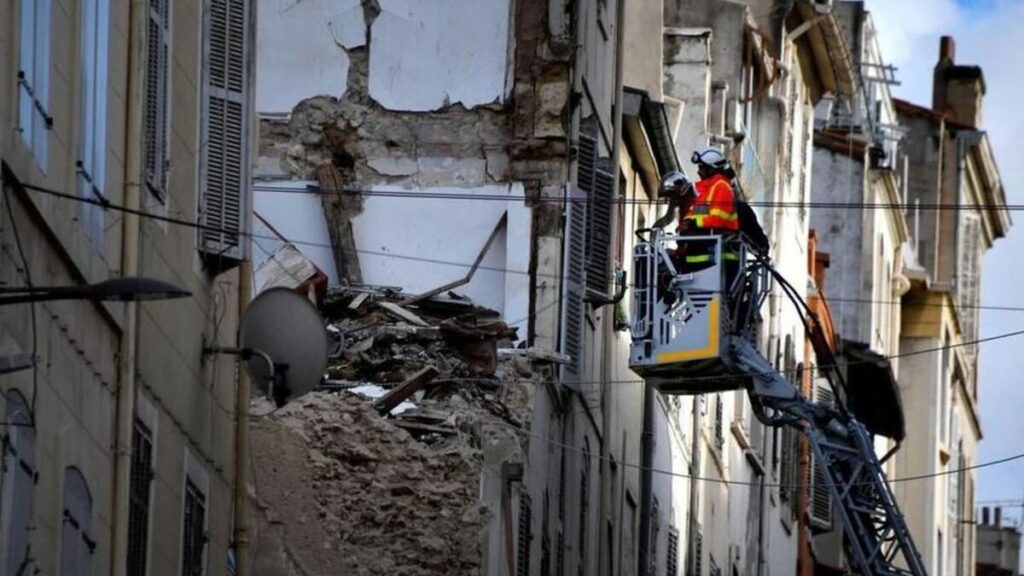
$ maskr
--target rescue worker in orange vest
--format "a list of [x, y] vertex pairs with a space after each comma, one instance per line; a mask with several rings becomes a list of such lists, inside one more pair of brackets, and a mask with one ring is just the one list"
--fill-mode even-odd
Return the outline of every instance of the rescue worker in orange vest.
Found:
[[[678, 235], [714, 235], [729, 236], [739, 231], [740, 225], [735, 194], [731, 182], [736, 175], [724, 155], [717, 148], [705, 147], [694, 152], [691, 159], [698, 167], [699, 182], [690, 184], [682, 174], [672, 173], [667, 176], [664, 183], [669, 201], [669, 211], [654, 223], [653, 227], [664, 227], [671, 221], [678, 209]], [[679, 266], [681, 272], [692, 272], [714, 265], [711, 244], [705, 250], [700, 242], [681, 243], [673, 255]], [[738, 267], [738, 253], [734, 250], [723, 247], [723, 257], [729, 269]]]

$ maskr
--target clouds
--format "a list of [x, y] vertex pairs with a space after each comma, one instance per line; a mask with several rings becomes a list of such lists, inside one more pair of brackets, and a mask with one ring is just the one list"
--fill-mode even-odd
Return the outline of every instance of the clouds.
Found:
[[[988, 130], [1000, 168], [1009, 203], [1024, 203], [1024, 53], [1024, 36], [1019, 33], [1020, 22], [1024, 22], [1024, 2], [1005, 0], [966, 1], [943, 0], [868, 0], [885, 59], [899, 69], [898, 77], [904, 85], [893, 89], [895, 96], [930, 105], [932, 72], [938, 53], [939, 36], [954, 35], [957, 44], [956, 63], [979, 65], [983, 67], [988, 90], [984, 105], [982, 129]], [[1024, 452], [1024, 362], [1024, 340], [1018, 338], [983, 344], [980, 349], [979, 393], [984, 437], [980, 450], [981, 462]], [[982, 284], [982, 304], [1024, 306], [1024, 274], [1019, 257], [1024, 251], [1024, 213], [1015, 213], [1017, 227], [985, 256]], [[1024, 463], [1016, 462], [979, 471], [978, 499], [1020, 499], [1024, 491]], [[1024, 329], [1024, 313], [982, 311], [981, 323], [982, 337]]]

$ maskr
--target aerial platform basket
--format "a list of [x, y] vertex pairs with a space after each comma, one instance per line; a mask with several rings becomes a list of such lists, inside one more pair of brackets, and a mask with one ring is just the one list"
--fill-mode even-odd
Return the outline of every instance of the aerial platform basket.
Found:
[[768, 278], [761, 267], [748, 265], [746, 244], [740, 236], [669, 236], [657, 229], [644, 229], [636, 232], [641, 241], [635, 246], [633, 257], [634, 274], [630, 361], [631, 369], [662, 392], [670, 394], [696, 394], [744, 388], [749, 377], [737, 371], [730, 355], [732, 338], [752, 338], [751, 328], [768, 288]]

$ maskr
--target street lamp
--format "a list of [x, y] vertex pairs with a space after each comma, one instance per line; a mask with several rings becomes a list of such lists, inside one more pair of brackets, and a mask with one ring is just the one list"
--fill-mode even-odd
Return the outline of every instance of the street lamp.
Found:
[[190, 292], [172, 284], [158, 280], [140, 277], [124, 277], [107, 280], [94, 284], [75, 286], [11, 287], [0, 287], [0, 306], [12, 304], [60, 300], [120, 301], [125, 302], [132, 301], [174, 299], [191, 296]]

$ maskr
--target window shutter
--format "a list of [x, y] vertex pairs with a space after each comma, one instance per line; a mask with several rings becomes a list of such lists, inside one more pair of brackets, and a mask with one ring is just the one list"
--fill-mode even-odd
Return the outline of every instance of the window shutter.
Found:
[[585, 194], [574, 188], [570, 188], [567, 204], [565, 210], [565, 229], [562, 298], [563, 314], [561, 352], [569, 357], [569, 363], [562, 365], [561, 379], [564, 384], [574, 387], [578, 386], [582, 373], [584, 302], [586, 264], [585, 260], [587, 203]]
[[[828, 484], [829, 480], [826, 474], [822, 472], [812, 453], [809, 472], [810, 478], [810, 485], [809, 512], [812, 526], [822, 531], [830, 531], [833, 526], [832, 501]], [[821, 378], [816, 378], [814, 385], [814, 400], [819, 404], [831, 407], [834, 402], [834, 396], [827, 382]]]
[[208, 0], [206, 19], [205, 50], [204, 123], [203, 128], [201, 220], [204, 227], [200, 233], [201, 252], [214, 262], [243, 260], [246, 256], [245, 243], [240, 239], [247, 226], [245, 212], [248, 201], [249, 83], [248, 67], [250, 38], [249, 29], [249, 10], [244, 0]]
[[670, 528], [668, 535], [666, 566], [666, 572], [667, 576], [678, 576], [679, 534], [675, 528]]
[[599, 297], [607, 297], [609, 279], [612, 237], [613, 191], [613, 175], [605, 170], [595, 170], [594, 187], [589, 197], [588, 228], [587, 289], [591, 293]]
[[[980, 216], [974, 212], [964, 212], [962, 216], [959, 263], [959, 272], [956, 280], [956, 284], [963, 337], [965, 341], [972, 342], [977, 339], [978, 311], [977, 307], [980, 297], [979, 289], [981, 248], [980, 244], [981, 226]], [[965, 347], [970, 365], [976, 353], [977, 346], [972, 344]]]
[[524, 491], [520, 492], [519, 503], [519, 512], [517, 540], [517, 568], [516, 572], [517, 576], [529, 576], [531, 532], [531, 503], [529, 495]]
[[691, 552], [691, 559], [690, 576], [701, 576], [702, 572], [703, 537], [700, 525], [695, 525], [694, 527], [693, 548]]
[[586, 291], [600, 297], [607, 297], [612, 242], [613, 188], [613, 173], [598, 168], [599, 161], [597, 142], [595, 138], [582, 133], [579, 138], [576, 186], [585, 193], [587, 209], [586, 213], [587, 225], [586, 243], [584, 248], [587, 273], [586, 278]]
[[146, 69], [144, 101], [144, 139], [143, 168], [147, 187], [161, 200], [166, 197], [168, 157], [167, 146], [168, 86], [169, 0], [149, 0], [149, 13], [147, 23], [146, 46]]

